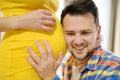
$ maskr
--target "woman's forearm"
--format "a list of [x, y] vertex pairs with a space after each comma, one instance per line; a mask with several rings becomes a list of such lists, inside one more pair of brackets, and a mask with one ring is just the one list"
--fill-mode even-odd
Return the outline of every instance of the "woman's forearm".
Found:
[[17, 28], [19, 24], [17, 20], [17, 16], [10, 16], [12, 17], [0, 18], [0, 32], [3, 32], [15, 29], [17, 29]]

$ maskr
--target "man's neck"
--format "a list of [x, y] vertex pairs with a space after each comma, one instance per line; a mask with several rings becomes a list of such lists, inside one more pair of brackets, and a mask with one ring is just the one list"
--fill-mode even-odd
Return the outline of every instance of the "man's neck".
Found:
[[90, 57], [92, 56], [90, 55], [88, 56], [84, 59], [80, 60], [76, 59], [73, 60], [73, 65], [77, 67], [81, 70], [87, 63], [88, 62]]
[[74, 58], [73, 60], [72, 71], [71, 80], [81, 80], [80, 73], [83, 68], [84, 68], [88, 61], [90, 57], [91, 56], [87, 56], [85, 59], [79, 60]]

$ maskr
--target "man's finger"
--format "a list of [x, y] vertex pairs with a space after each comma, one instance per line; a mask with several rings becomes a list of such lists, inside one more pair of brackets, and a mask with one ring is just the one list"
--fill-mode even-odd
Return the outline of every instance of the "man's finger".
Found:
[[29, 46], [27, 49], [27, 50], [31, 56], [37, 64], [40, 64], [40, 59]]
[[37, 70], [39, 66], [32, 60], [30, 56], [28, 56], [27, 59], [28, 61], [32, 66], [34, 68]]
[[63, 57], [62, 52], [60, 52], [57, 62], [56, 66], [58, 67], [61, 63], [63, 59]]
[[37, 46], [39, 51], [41, 54], [43, 59], [46, 59], [47, 57], [46, 51], [45, 50], [41, 45], [39, 41], [37, 39], [36, 44]]
[[44, 40], [44, 43], [46, 47], [49, 54], [47, 55], [50, 56], [52, 59], [53, 57], [53, 53], [51, 48], [48, 42], [46, 41], [48, 40]]

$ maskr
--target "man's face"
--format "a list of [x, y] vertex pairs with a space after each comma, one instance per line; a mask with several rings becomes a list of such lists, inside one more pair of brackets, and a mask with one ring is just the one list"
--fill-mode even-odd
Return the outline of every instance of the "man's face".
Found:
[[84, 59], [89, 55], [89, 51], [90, 53], [95, 47], [96, 39], [97, 41], [99, 34], [100, 36], [100, 27], [96, 27], [93, 15], [90, 13], [86, 13], [88, 14], [80, 15], [71, 15], [67, 14], [64, 19], [63, 22], [63, 29], [67, 45], [68, 48], [74, 57], [80, 60], [83, 59]]

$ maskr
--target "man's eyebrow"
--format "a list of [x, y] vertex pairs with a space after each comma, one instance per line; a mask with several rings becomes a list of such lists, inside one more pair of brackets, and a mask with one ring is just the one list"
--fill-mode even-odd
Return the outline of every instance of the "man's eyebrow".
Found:
[[[91, 29], [82, 29], [84, 30], [80, 30], [80, 32], [83, 31], [91, 31]], [[66, 32], [74, 32], [74, 30], [63, 30]]]
[[66, 30], [63, 32], [75, 32], [71, 30], [70, 30]]

